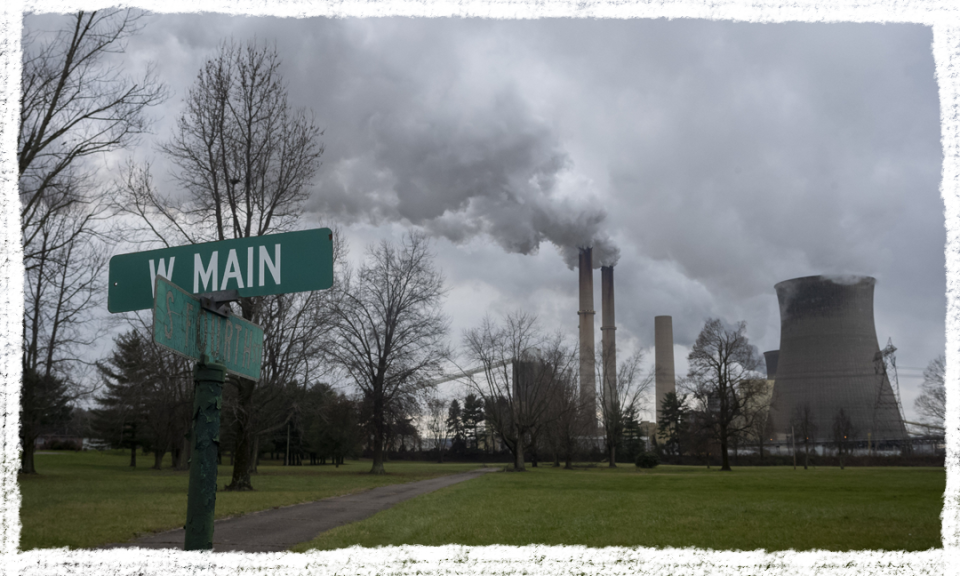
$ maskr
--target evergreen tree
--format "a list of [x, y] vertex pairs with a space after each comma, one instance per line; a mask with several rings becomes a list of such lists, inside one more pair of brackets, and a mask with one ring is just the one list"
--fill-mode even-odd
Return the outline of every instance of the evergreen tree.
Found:
[[478, 451], [480, 438], [483, 433], [481, 425], [485, 418], [483, 406], [483, 400], [478, 395], [471, 393], [466, 396], [463, 407], [461, 417], [468, 448]]
[[663, 399], [660, 411], [660, 420], [658, 424], [657, 432], [662, 444], [662, 449], [665, 454], [678, 456], [682, 454], [681, 439], [685, 437], [688, 421], [687, 416], [689, 412], [685, 398], [678, 397], [675, 392], [668, 392]]
[[20, 416], [21, 420], [20, 436], [23, 449], [21, 461], [21, 474], [35, 474], [34, 453], [37, 438], [42, 434], [63, 426], [69, 422], [72, 410], [66, 382], [52, 374], [41, 374], [26, 366], [23, 373]]
[[620, 444], [617, 449], [618, 461], [627, 462], [635, 462], [638, 455], [645, 451], [637, 408], [632, 406], [624, 415], [624, 426], [622, 435], [620, 439]]
[[93, 410], [92, 426], [95, 437], [115, 448], [129, 448], [131, 452], [130, 466], [136, 466], [136, 447], [147, 443], [144, 437], [145, 405], [143, 383], [148, 377], [147, 369], [144, 359], [146, 355], [144, 339], [134, 330], [121, 335], [116, 339], [114, 351], [106, 361], [97, 363], [97, 368], [103, 381], [104, 391], [97, 399], [99, 407]]
[[[131, 451], [131, 466], [135, 466], [136, 447], [154, 452], [154, 469], [159, 469], [165, 453], [172, 450], [178, 457], [184, 444], [184, 436], [190, 428], [193, 397], [193, 383], [188, 361], [162, 351], [140, 331], [132, 330], [116, 338], [114, 351], [106, 361], [96, 363], [104, 385], [104, 392], [97, 399], [100, 408], [93, 410], [92, 426], [96, 436], [116, 447], [129, 447]], [[174, 462], [182, 469], [186, 463], [182, 456]]]
[[463, 455], [466, 448], [466, 441], [464, 431], [463, 415], [458, 400], [454, 399], [451, 404], [448, 410], [447, 427], [452, 439], [450, 453]]

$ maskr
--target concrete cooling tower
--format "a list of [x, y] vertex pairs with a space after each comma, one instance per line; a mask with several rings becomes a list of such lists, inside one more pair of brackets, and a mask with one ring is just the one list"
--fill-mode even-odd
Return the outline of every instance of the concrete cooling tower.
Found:
[[855, 439], [871, 442], [873, 446], [905, 439], [906, 433], [893, 391], [885, 372], [876, 360], [880, 351], [876, 334], [873, 311], [874, 278], [858, 276], [833, 277], [811, 276], [782, 281], [775, 286], [779, 302], [781, 321], [780, 353], [774, 358], [768, 357], [768, 369], [773, 369], [775, 381], [768, 422], [768, 437], [780, 442], [789, 438], [792, 422], [803, 407], [808, 406], [817, 442], [831, 442], [834, 418], [842, 407], [856, 429]]

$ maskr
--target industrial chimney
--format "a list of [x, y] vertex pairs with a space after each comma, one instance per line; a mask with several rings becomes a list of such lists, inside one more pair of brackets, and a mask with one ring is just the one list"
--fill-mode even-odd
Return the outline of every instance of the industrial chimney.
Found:
[[872, 440], [872, 444], [901, 441], [905, 436], [905, 429], [892, 388], [882, 365], [875, 362], [879, 352], [873, 313], [874, 278], [859, 276], [834, 278], [822, 276], [810, 276], [783, 281], [775, 285], [780, 307], [781, 335], [779, 354], [774, 366], [775, 380], [768, 422], [768, 433], [777, 440], [787, 440], [791, 430], [791, 421], [798, 412], [809, 406], [817, 440], [831, 439], [834, 420], [841, 408], [850, 419], [860, 440]]
[[671, 392], [676, 393], [676, 386], [672, 326], [672, 316], [655, 316], [655, 399], [656, 403], [655, 408], [656, 420], [659, 426], [660, 418], [660, 411], [664, 397]]
[[614, 299], [613, 274], [614, 270], [612, 266], [601, 266], [601, 305], [602, 319], [601, 330], [602, 334], [601, 347], [603, 374], [603, 380], [604, 408], [610, 413], [615, 409], [617, 401], [617, 374]]
[[588, 416], [586, 422], [591, 430], [596, 428], [596, 382], [595, 361], [594, 314], [592, 248], [584, 247], [579, 250], [579, 300], [580, 370], [581, 401]]

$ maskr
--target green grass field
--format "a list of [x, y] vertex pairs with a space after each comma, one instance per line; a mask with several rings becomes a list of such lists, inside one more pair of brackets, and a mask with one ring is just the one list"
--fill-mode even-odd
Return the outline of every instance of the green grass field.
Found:
[[[52, 547], [93, 547], [109, 543], [128, 541], [141, 534], [180, 527], [185, 521], [188, 472], [170, 470], [169, 455], [162, 471], [152, 470], [153, 458], [141, 456], [135, 469], [129, 467], [129, 452], [61, 452], [36, 455], [37, 476], [20, 476], [19, 483], [22, 496], [21, 515], [21, 550]], [[369, 476], [370, 461], [349, 461], [338, 469], [331, 465], [287, 467], [263, 464], [252, 478], [253, 492], [217, 492], [216, 514], [219, 518], [351, 493], [383, 485], [420, 480], [477, 468], [478, 464], [444, 464], [401, 462], [387, 462], [384, 476]], [[232, 470], [228, 464], [219, 467], [219, 483], [221, 487], [229, 482]]]
[[664, 466], [643, 473], [628, 465], [616, 469], [598, 468], [569, 471], [549, 468], [530, 469], [527, 473], [492, 473], [401, 504], [361, 522], [334, 529], [294, 550], [333, 549], [357, 544], [368, 547], [405, 544], [526, 545], [530, 544], [608, 546], [689, 547], [750, 550], [823, 549], [838, 551], [870, 549], [921, 550], [941, 547], [939, 517], [945, 483], [944, 468], [820, 468], [794, 471], [792, 467], [736, 468], [731, 472], [694, 467]]

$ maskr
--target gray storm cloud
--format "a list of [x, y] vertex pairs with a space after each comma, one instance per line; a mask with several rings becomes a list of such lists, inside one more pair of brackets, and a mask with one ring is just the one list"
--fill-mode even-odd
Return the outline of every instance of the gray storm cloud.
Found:
[[487, 235], [510, 253], [535, 254], [544, 241], [558, 246], [569, 268], [576, 266], [578, 247], [593, 246], [596, 266], [615, 264], [620, 253], [605, 229], [607, 214], [603, 207], [592, 203], [593, 190], [570, 188], [561, 193], [561, 181], [575, 173], [571, 159], [549, 127], [535, 119], [515, 92], [505, 91], [491, 102], [461, 114], [450, 111], [417, 108], [382, 112], [368, 118], [362, 129], [368, 150], [360, 155], [340, 158], [329, 168], [311, 208], [342, 219], [407, 222], [454, 242], [464, 242], [479, 235]]

